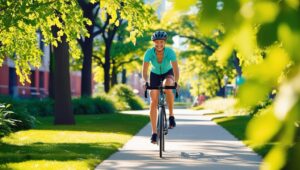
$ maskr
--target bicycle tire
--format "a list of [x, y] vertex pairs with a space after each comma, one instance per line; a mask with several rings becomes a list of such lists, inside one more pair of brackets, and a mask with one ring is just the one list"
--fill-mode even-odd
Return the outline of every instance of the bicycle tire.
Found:
[[162, 152], [166, 151], [165, 150], [165, 111], [163, 107], [162, 112], [162, 116], [161, 114], [162, 122], [162, 135], [163, 133], [162, 138]]
[[166, 116], [166, 112], [164, 107], [162, 111], [163, 115], [162, 117], [163, 119], [163, 152], [165, 152], [165, 143], [166, 139], [165, 141], [166, 136], [168, 133], [167, 121]]
[[164, 128], [163, 124], [164, 124], [163, 112], [163, 108], [161, 106], [159, 109], [159, 154], [160, 158], [162, 158], [162, 154], [164, 146]]

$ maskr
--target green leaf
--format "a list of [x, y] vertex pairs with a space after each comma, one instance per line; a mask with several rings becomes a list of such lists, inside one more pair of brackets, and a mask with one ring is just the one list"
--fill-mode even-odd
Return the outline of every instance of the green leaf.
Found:
[[285, 0], [288, 5], [292, 8], [297, 9], [298, 8], [300, 4], [299, 0]]
[[233, 41], [232, 43], [231, 39], [226, 39], [215, 52], [213, 55], [213, 56], [217, 58], [218, 62], [219, 65], [222, 66], [226, 65], [227, 63], [228, 58], [232, 55], [233, 47]]
[[178, 0], [171, 0], [172, 3], [173, 1], [173, 8], [176, 10], [182, 11], [186, 11], [190, 9], [190, 7], [196, 4], [197, 0], [184, 0], [186, 1]]
[[[253, 18], [255, 22], [260, 23], [269, 23], [274, 21], [277, 17], [279, 13], [279, 7], [277, 2], [265, 1], [257, 1], [259, 2], [255, 3], [254, 10], [254, 16]], [[269, 10], [266, 10], [267, 9]]]
[[292, 58], [296, 61], [300, 61], [300, 56], [298, 48], [299, 48], [300, 42], [300, 30], [294, 31], [293, 32], [293, 28], [291, 26], [284, 23], [283, 23], [279, 25], [278, 30], [278, 34], [279, 38], [283, 44], [284, 46], [287, 50]]
[[272, 106], [268, 108], [261, 111], [261, 114], [253, 118], [249, 123], [246, 131], [246, 135], [247, 137], [250, 141], [251, 145], [256, 146], [260, 146], [266, 143], [272, 139], [273, 137], [279, 130], [282, 125], [282, 122], [275, 116], [273, 111], [273, 107]]
[[233, 29], [234, 30], [240, 23], [240, 17], [238, 17], [237, 12], [238, 12], [240, 8], [240, 4], [238, 0], [223, 0], [224, 6], [223, 8], [217, 8], [217, 4], [221, 1], [217, 0], [208, 0], [206, 1], [202, 1], [201, 9], [199, 15], [200, 13], [201, 30], [202, 30], [204, 34], [209, 35], [213, 30], [217, 28], [221, 25], [227, 30]]
[[290, 82], [286, 82], [280, 86], [278, 95], [277, 96], [274, 103], [275, 107], [275, 113], [278, 118], [282, 120], [284, 120], [285, 119], [287, 115], [296, 104], [299, 99], [299, 96], [298, 96], [296, 91], [295, 90], [299, 84], [299, 80], [300, 76], [298, 76], [298, 81], [296, 78], [294, 81]]
[[244, 23], [246, 24], [243, 24], [237, 33], [233, 36], [234, 38], [235, 39], [231, 41], [234, 41], [235, 45], [236, 48], [243, 57], [244, 59], [247, 58], [248, 60], [252, 58], [257, 58], [253, 56], [255, 52], [254, 49], [257, 49], [257, 47], [255, 33], [252, 27], [249, 23]]
[[271, 45], [278, 40], [277, 31], [277, 23], [273, 23], [275, 22], [271, 23], [265, 24], [261, 26], [260, 26], [259, 30], [257, 34], [258, 44], [261, 48], [264, 48]]
[[265, 158], [263, 163], [261, 165], [260, 169], [263, 170], [280, 170], [284, 166], [286, 159], [286, 151], [283, 147], [279, 146], [276, 146], [271, 150]]
[[247, 80], [246, 78], [246, 82], [242, 85], [239, 87], [238, 96], [239, 100], [238, 105], [243, 107], [247, 107], [255, 105], [260, 101], [266, 99], [269, 92], [270, 87], [271, 88], [268, 84], [253, 80]]
[[247, 67], [246, 66], [244, 71], [247, 78], [253, 79], [262, 83], [266, 85], [265, 87], [274, 87], [278, 85], [279, 79], [279, 78], [282, 74], [284, 70], [287, 66], [291, 62], [289, 57], [285, 50], [279, 47], [274, 46], [266, 51], [267, 54], [265, 60], [258, 64], [252, 65]]

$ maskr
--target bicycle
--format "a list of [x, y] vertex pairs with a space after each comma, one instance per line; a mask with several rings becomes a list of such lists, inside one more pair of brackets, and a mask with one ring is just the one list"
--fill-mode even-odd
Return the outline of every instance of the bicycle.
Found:
[[[145, 98], [147, 98], [147, 90], [150, 90], [157, 89], [160, 91], [158, 107], [158, 111], [157, 128], [157, 133], [159, 140], [159, 155], [161, 159], [162, 157], [162, 152], [166, 151], [165, 150], [165, 135], [169, 134], [168, 133], [168, 128], [166, 114], [165, 110], [166, 102], [165, 95], [163, 91], [165, 89], [175, 89], [177, 88], [177, 84], [174, 85], [176, 86], [162, 86], [162, 82], [161, 81], [160, 86], [149, 86], [147, 83], [145, 93]], [[176, 89], [176, 98], [178, 97], [178, 93]]]

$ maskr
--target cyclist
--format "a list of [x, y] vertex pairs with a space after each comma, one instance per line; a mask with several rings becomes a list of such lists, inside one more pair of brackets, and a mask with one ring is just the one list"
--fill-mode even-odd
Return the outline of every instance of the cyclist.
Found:
[[[157, 31], [153, 33], [151, 39], [154, 43], [154, 47], [150, 48], [146, 51], [144, 55], [144, 59], [142, 69], [142, 76], [145, 83], [144, 86], [144, 90], [146, 90], [146, 86], [149, 85], [148, 78], [148, 74], [149, 62], [152, 66], [150, 76], [150, 86], [159, 86], [162, 80], [164, 86], [176, 86], [179, 79], [179, 70], [175, 52], [170, 48], [165, 46], [167, 38], [167, 33], [163, 31]], [[151, 90], [150, 93], [151, 100], [150, 105], [150, 118], [152, 129], [151, 143], [157, 143], [157, 129], [156, 125], [157, 119], [157, 109], [159, 94], [159, 90]], [[165, 90], [166, 98], [167, 103], [169, 111], [169, 128], [171, 129], [176, 126], [173, 110], [174, 97], [172, 91], [173, 90]]]

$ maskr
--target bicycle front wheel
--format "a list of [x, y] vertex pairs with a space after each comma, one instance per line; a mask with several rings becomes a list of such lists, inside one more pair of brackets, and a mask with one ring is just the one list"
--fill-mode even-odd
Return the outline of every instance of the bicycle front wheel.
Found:
[[164, 150], [164, 122], [165, 124], [164, 119], [164, 109], [165, 108], [161, 107], [159, 109], [159, 117], [158, 115], [159, 122], [158, 120], [159, 124], [159, 155], [162, 159], [162, 153]]

